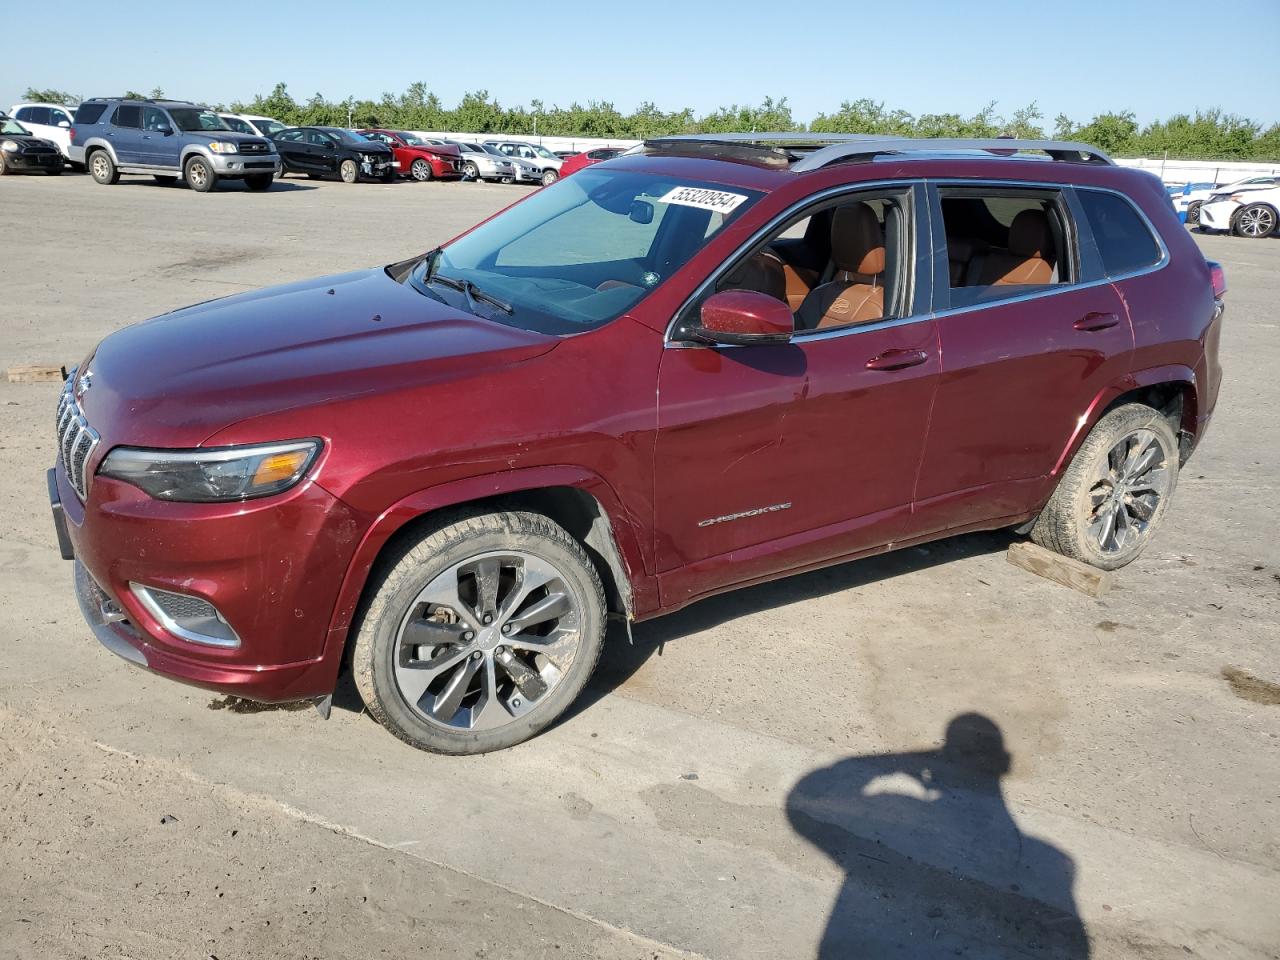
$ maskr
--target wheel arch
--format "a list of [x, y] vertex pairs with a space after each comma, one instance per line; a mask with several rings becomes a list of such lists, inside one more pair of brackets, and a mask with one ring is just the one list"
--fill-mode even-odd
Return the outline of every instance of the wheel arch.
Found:
[[109, 141], [101, 138], [90, 138], [84, 145], [86, 167], [90, 160], [92, 153], [97, 150], [104, 150], [109, 156], [114, 164], [118, 166], [119, 162], [113, 146]]
[[603, 583], [610, 612], [632, 619], [657, 606], [656, 586], [646, 572], [640, 544], [640, 528], [602, 478], [592, 472], [576, 467], [538, 467], [457, 481], [413, 493], [382, 512], [364, 535], [348, 567], [331, 620], [328, 645], [340, 641], [343, 647], [379, 565], [386, 562], [408, 541], [416, 539], [422, 529], [446, 514], [472, 514], [504, 510], [525, 510], [550, 517], [583, 544]]
[[1184, 463], [1194, 446], [1199, 425], [1199, 397], [1196, 373], [1189, 367], [1181, 365], [1167, 365], [1130, 373], [1122, 380], [1099, 391], [1085, 413], [1080, 418], [1052, 473], [1055, 478], [1067, 468], [1079, 447], [1099, 420], [1116, 407], [1133, 402], [1142, 403], [1162, 412], [1179, 440], [1180, 458]]

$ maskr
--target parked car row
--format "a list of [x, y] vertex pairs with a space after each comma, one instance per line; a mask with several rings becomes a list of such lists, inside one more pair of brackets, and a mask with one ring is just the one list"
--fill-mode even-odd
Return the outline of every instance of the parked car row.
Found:
[[[439, 179], [460, 179], [548, 185], [561, 177], [566, 160], [539, 145], [500, 138], [479, 143], [420, 137], [410, 132], [379, 128], [352, 130], [329, 126], [290, 127], [271, 117], [218, 112], [188, 101], [122, 98], [93, 98], [73, 108], [52, 104], [25, 103], [14, 105], [3, 171], [38, 170], [61, 173], [64, 162], [90, 173], [98, 183], [115, 184], [122, 174], [149, 175], [166, 184], [182, 180], [197, 192], [208, 192], [223, 180], [243, 180], [250, 190], [264, 190], [285, 174], [339, 178], [348, 184], [369, 179], [392, 183], [399, 175], [421, 182]], [[569, 173], [618, 152], [597, 150], [569, 157]], [[42, 159], [51, 147], [58, 160]]]

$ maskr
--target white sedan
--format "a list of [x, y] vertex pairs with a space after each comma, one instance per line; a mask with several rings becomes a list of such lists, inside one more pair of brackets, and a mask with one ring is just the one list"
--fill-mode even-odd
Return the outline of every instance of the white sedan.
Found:
[[1201, 230], [1230, 231], [1239, 236], [1253, 238], [1265, 238], [1275, 233], [1280, 219], [1280, 186], [1274, 186], [1268, 189], [1238, 189], [1225, 188], [1214, 193], [1201, 205], [1199, 222]]

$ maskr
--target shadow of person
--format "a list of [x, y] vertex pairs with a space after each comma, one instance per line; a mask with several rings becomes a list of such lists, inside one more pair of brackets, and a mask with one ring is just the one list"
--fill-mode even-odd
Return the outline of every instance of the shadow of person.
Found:
[[837, 864], [845, 878], [831, 911], [817, 956], [823, 960], [883, 957], [1005, 957], [1088, 958], [1089, 941], [1073, 900], [1074, 863], [1068, 855], [1045, 841], [1023, 834], [1006, 806], [1000, 782], [1012, 766], [999, 726], [984, 715], [966, 712], [949, 721], [943, 746], [937, 750], [855, 756], [805, 775], [787, 797], [787, 816], [794, 829]]

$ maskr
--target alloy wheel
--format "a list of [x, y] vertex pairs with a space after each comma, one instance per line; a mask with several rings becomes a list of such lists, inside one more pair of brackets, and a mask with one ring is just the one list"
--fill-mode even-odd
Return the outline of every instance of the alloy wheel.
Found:
[[107, 180], [110, 174], [109, 163], [105, 156], [100, 152], [94, 154], [92, 161], [92, 173], [96, 180]]
[[411, 710], [429, 724], [454, 730], [492, 730], [519, 719], [541, 706], [566, 675], [581, 647], [584, 604], [567, 578], [550, 561], [523, 551], [489, 552], [454, 565], [432, 579], [410, 605], [396, 635], [394, 677], [400, 695]]
[[1269, 236], [1276, 226], [1276, 215], [1269, 207], [1261, 206], [1247, 209], [1241, 213], [1238, 222], [1238, 230], [1242, 235], [1256, 238]]
[[1172, 478], [1168, 462], [1169, 453], [1158, 435], [1149, 429], [1138, 429], [1120, 439], [1097, 466], [1089, 493], [1088, 535], [1103, 554], [1116, 554], [1130, 549], [1147, 536], [1151, 521], [1170, 490]]
[[411, 173], [414, 179], [421, 182], [429, 181], [433, 175], [429, 163], [423, 159], [416, 159], [411, 166]]
[[188, 168], [188, 176], [191, 184], [194, 188], [199, 189], [207, 184], [209, 172], [203, 161], [198, 160], [191, 163]]
[[344, 160], [340, 166], [340, 176], [344, 183], [355, 183], [358, 179], [359, 171], [355, 162], [350, 160]]

